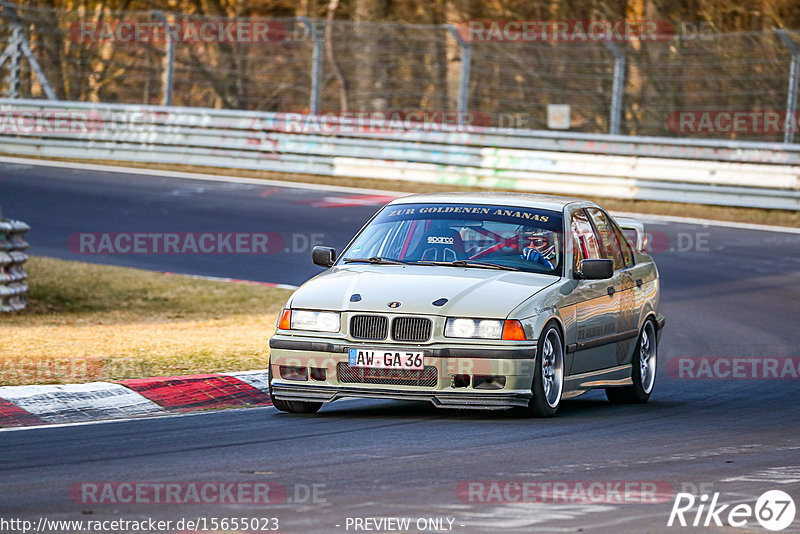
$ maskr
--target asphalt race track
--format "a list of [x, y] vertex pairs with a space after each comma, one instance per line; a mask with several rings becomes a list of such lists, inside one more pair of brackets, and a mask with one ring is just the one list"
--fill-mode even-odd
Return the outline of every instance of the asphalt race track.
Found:
[[[651, 403], [641, 406], [611, 406], [600, 392], [565, 402], [557, 418], [549, 420], [517, 419], [506, 414], [442, 411], [426, 404], [358, 400], [333, 403], [315, 416], [285, 415], [270, 407], [148, 419], [0, 432], [0, 517], [90, 520], [258, 517], [279, 519], [280, 532], [355, 532], [355, 518], [408, 517], [415, 533], [418, 518], [442, 518], [453, 532], [765, 532], [751, 516], [746, 529], [667, 526], [675, 492], [719, 494], [719, 503], [753, 503], [765, 490], [782, 489], [800, 503], [800, 379], [694, 379], [667, 372], [667, 360], [685, 357], [800, 357], [800, 235], [674, 223], [647, 223], [661, 238], [656, 258], [662, 276], [662, 310], [668, 321], [660, 346], [658, 379]], [[31, 254], [161, 270], [298, 285], [317, 272], [302, 241], [269, 255], [81, 255], [67, 249], [68, 236], [78, 232], [277, 232], [289, 243], [294, 235], [321, 234], [321, 241], [340, 249], [380, 204], [360, 202], [348, 193], [62, 169], [0, 163], [0, 200], [5, 216], [30, 223]], [[287, 499], [271, 505], [225, 504], [90, 504], [69, 498], [74, 484], [93, 482], [274, 482], [286, 487]], [[573, 483], [647, 481], [670, 491], [656, 502], [478, 502], [458, 490], [471, 481], [569, 481]], [[800, 532], [799, 516], [785, 532]], [[695, 507], [686, 519], [694, 521]]]

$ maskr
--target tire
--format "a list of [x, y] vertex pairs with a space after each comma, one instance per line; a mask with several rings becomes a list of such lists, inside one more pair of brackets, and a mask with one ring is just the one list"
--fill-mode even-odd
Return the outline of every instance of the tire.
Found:
[[564, 347], [560, 330], [556, 324], [551, 322], [546, 325], [539, 339], [534, 368], [534, 375], [532, 385], [532, 396], [527, 407], [526, 414], [533, 417], [551, 417], [555, 416], [560, 405], [564, 384]]
[[300, 414], [315, 414], [321, 407], [323, 403], [316, 402], [294, 401], [287, 401], [273, 398], [272, 401], [274, 407], [281, 411], [289, 413]]
[[280, 411], [298, 414], [313, 414], [319, 411], [322, 406], [322, 403], [315, 402], [295, 401], [291, 401], [276, 399], [273, 394], [271, 375], [271, 366], [270, 364], [269, 377], [269, 393], [274, 407]]
[[655, 385], [657, 362], [657, 335], [655, 325], [652, 319], [648, 318], [643, 325], [639, 335], [632, 363], [632, 386], [605, 388], [607, 399], [612, 403], [625, 404], [642, 404], [648, 401]]

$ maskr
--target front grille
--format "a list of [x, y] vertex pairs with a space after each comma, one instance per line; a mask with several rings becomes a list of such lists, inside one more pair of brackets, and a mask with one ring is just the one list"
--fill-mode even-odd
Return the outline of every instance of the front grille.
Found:
[[351, 318], [350, 325], [350, 336], [356, 339], [381, 340], [387, 338], [388, 324], [388, 317], [372, 315], [356, 315]]
[[392, 338], [397, 341], [412, 342], [422, 342], [426, 341], [430, 338], [432, 326], [431, 320], [427, 318], [407, 317], [398, 317], [393, 320], [392, 325]]
[[338, 381], [342, 383], [360, 383], [390, 385], [418, 386], [423, 387], [434, 387], [437, 382], [437, 369], [433, 366], [425, 366], [422, 371], [414, 370], [381, 369], [361, 368], [351, 367], [346, 362], [340, 362], [337, 366]]

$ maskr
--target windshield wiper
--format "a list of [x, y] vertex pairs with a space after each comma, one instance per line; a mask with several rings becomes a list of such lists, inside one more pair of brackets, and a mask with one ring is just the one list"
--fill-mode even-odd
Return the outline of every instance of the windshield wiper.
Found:
[[382, 264], [393, 264], [408, 265], [413, 263], [411, 262], [389, 258], [381, 257], [377, 257], [363, 258], [344, 258], [342, 261], [345, 263], [359, 263]]
[[430, 261], [426, 260], [414, 261], [408, 261], [376, 256], [367, 258], [345, 258], [341, 261], [345, 263], [393, 264], [400, 265], [431, 265], [461, 267], [470, 267], [514, 271], [519, 271], [519, 269], [513, 267], [471, 260], [459, 260], [447, 262], [443, 261]]
[[471, 267], [513, 271], [519, 271], [518, 268], [485, 262], [470, 260], [457, 260], [449, 262], [439, 261], [429, 261], [431, 262], [424, 261], [414, 262], [417, 264], [422, 264], [437, 265], [459, 267]]

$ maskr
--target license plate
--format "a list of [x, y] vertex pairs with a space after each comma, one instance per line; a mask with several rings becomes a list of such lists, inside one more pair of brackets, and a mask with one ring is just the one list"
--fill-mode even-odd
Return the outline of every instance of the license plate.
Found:
[[424, 360], [422, 351], [401, 351], [381, 349], [365, 348], [349, 348], [349, 366], [354, 367], [385, 369], [412, 370], [424, 370]]

